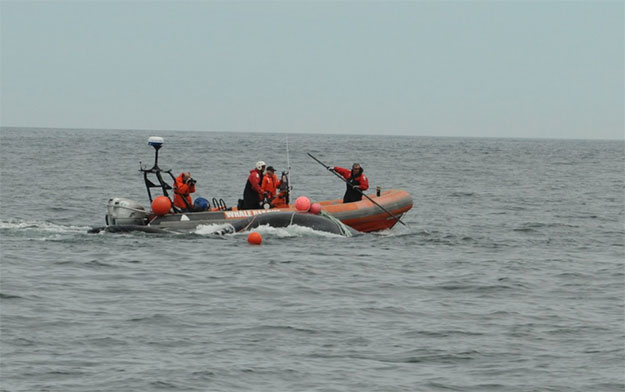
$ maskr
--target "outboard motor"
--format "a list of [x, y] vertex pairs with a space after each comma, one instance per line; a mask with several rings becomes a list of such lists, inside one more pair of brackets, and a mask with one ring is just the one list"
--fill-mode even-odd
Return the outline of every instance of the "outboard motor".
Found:
[[113, 198], [108, 201], [107, 207], [106, 224], [112, 226], [139, 225], [146, 225], [148, 222], [148, 214], [140, 203], [126, 198]]

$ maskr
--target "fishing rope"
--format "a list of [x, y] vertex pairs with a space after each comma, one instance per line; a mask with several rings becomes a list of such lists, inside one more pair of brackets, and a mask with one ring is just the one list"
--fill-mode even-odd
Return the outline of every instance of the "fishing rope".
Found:
[[352, 231], [344, 224], [339, 220], [333, 216], [322, 210], [319, 214], [329, 219], [335, 223], [340, 229], [341, 230], [343, 235], [347, 237], [349, 237], [353, 236]]
[[257, 216], [256, 214], [250, 221], [241, 231], [247, 230], [254, 221], [256, 220]]

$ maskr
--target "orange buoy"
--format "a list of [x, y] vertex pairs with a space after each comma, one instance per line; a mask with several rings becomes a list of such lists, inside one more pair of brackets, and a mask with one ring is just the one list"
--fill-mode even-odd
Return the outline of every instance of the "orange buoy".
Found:
[[310, 208], [309, 212], [316, 215], [320, 213], [322, 208], [320, 204], [318, 203], [313, 203], [310, 207]]
[[262, 242], [262, 237], [260, 233], [256, 232], [251, 232], [248, 236], [248, 238], [247, 239], [250, 244], [256, 245], [260, 245]]
[[151, 206], [154, 214], [161, 216], [166, 214], [170, 211], [171, 207], [171, 202], [169, 198], [165, 196], [157, 196], [153, 201]]
[[309, 210], [311, 204], [309, 199], [305, 196], [301, 196], [296, 199], [295, 206], [298, 211], [305, 212]]

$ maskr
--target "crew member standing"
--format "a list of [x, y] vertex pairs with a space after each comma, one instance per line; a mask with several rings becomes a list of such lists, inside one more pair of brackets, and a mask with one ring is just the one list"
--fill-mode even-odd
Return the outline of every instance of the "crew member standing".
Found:
[[336, 166], [330, 170], [337, 172], [347, 180], [347, 188], [343, 200], [344, 203], [359, 201], [362, 199], [362, 192], [366, 191], [369, 186], [367, 177], [363, 174], [364, 170], [358, 163], [354, 163], [351, 171], [348, 169]]
[[246, 183], [243, 195], [243, 202], [242, 209], [260, 209], [260, 203], [264, 198], [264, 193], [261, 187], [263, 178], [263, 174], [266, 164], [262, 161], [257, 161], [255, 169], [251, 170]]
[[182, 172], [176, 179], [174, 189], [174, 205], [180, 209], [185, 212], [192, 211], [192, 200], [189, 193], [195, 193], [195, 187], [196, 181], [191, 177], [190, 172]]
[[280, 192], [280, 194], [277, 194], [277, 188], [282, 186], [282, 181], [278, 179], [275, 173], [275, 169], [271, 166], [266, 167], [266, 172], [262, 182], [262, 189], [270, 200], [271, 206], [280, 208], [284, 207], [288, 207], [285, 198], [286, 192]]
[[279, 185], [279, 180], [275, 174], [275, 170], [272, 166], [268, 166], [262, 181], [262, 187], [261, 185], [262, 191], [266, 193], [268, 198], [273, 199], [276, 195], [276, 190]]

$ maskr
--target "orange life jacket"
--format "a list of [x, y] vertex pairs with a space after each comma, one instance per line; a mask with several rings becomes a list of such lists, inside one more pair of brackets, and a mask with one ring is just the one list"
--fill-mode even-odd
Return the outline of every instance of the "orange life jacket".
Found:
[[268, 193], [270, 198], [274, 198], [276, 195], [276, 190], [277, 188], [280, 184], [276, 175], [274, 174], [266, 173], [263, 179], [261, 187], [264, 192]]
[[195, 192], [195, 184], [190, 185], [183, 183], [183, 174], [180, 174], [176, 179], [174, 190], [174, 205], [179, 208], [185, 209], [188, 208], [183, 199], [183, 196], [186, 200], [191, 208], [193, 206], [191, 198], [189, 194]]

